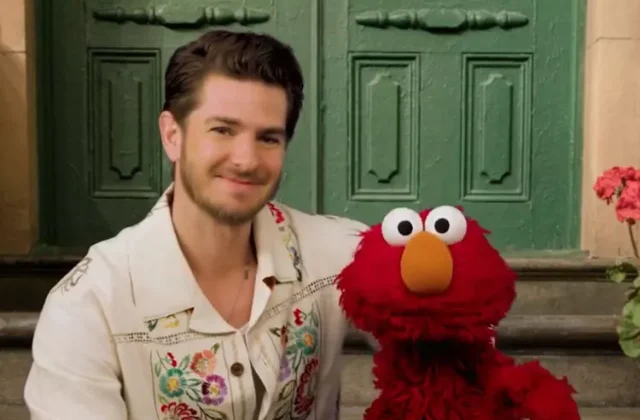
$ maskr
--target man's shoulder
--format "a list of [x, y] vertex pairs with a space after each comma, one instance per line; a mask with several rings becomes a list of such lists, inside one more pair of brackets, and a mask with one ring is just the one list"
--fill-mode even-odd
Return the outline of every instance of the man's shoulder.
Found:
[[89, 248], [86, 253], [57, 283], [50, 291], [47, 300], [54, 302], [65, 302], [90, 298], [109, 298], [122, 280], [128, 277], [129, 265], [127, 252], [132, 233], [133, 226], [123, 230], [114, 236], [96, 243]]
[[285, 209], [292, 219], [292, 223], [298, 235], [311, 235], [316, 239], [320, 236], [329, 239], [341, 239], [345, 237], [358, 237], [370, 227], [358, 220], [342, 216], [327, 214], [313, 214], [290, 207], [280, 203], [274, 203], [278, 206]]
[[330, 275], [337, 274], [352, 258], [362, 238], [362, 233], [369, 229], [367, 225], [357, 220], [335, 215], [313, 214], [276, 203], [276, 205], [281, 206], [290, 217], [291, 223], [307, 265], [313, 260], [314, 264], [317, 263], [322, 272], [326, 272]]

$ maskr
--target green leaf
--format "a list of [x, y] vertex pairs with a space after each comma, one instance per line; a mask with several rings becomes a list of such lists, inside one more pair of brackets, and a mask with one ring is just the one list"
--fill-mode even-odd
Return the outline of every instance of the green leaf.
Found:
[[201, 398], [198, 392], [190, 388], [189, 388], [187, 389], [186, 390], [186, 395], [191, 399], [197, 402], [201, 402]]
[[220, 347], [220, 344], [219, 343], [215, 343], [211, 348], [211, 351], [215, 354], [216, 354]]
[[202, 380], [197, 378], [191, 378], [187, 380], [187, 387], [191, 388], [192, 387], [199, 386], [202, 384]]
[[190, 355], [186, 355], [182, 360], [179, 366], [179, 369], [183, 371], [185, 371], [188, 367], [188, 366], [190, 359]]
[[619, 264], [619, 265], [621, 269], [632, 275], [638, 276], [640, 273], [639, 268], [634, 265], [628, 262], [623, 262]]
[[624, 354], [631, 358], [640, 358], [640, 328], [636, 328], [635, 330], [631, 330], [625, 331], [625, 333], [620, 335], [619, 344]]
[[154, 370], [157, 377], [159, 377], [161, 373], [162, 366], [161, 362], [157, 362], [154, 367]]
[[640, 302], [637, 300], [639, 299], [635, 299], [629, 302], [631, 307], [631, 320], [634, 326], [640, 328]]
[[615, 265], [617, 266], [610, 267], [606, 272], [606, 276], [609, 280], [614, 282], [617, 283], [621, 283], [626, 279], [627, 275], [627, 274], [621, 267], [621, 265]]
[[295, 380], [290, 380], [281, 390], [279, 394], [279, 400], [283, 400], [287, 398], [291, 395], [295, 388]]
[[222, 412], [212, 408], [202, 408], [201, 406], [202, 415], [203, 414], [205, 419], [210, 420], [228, 420], [228, 416]]
[[169, 404], [169, 402], [165, 397], [160, 395], [159, 398], [160, 403], [163, 404]]
[[633, 282], [633, 286], [636, 288], [640, 289], [640, 274]]

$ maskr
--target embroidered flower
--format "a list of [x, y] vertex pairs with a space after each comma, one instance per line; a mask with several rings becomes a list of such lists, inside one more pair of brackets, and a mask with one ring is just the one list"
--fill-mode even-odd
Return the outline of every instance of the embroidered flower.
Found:
[[272, 202], [270, 202], [266, 204], [275, 220], [276, 224], [280, 224], [285, 221], [284, 220], [284, 216], [281, 210], [276, 207]]
[[281, 362], [279, 374], [279, 381], [283, 381], [288, 378], [291, 374], [291, 365], [289, 359], [286, 354], [284, 354], [281, 360]]
[[174, 356], [173, 353], [169, 352], [168, 351], [167, 356], [172, 367], [176, 367], [177, 365], [177, 361]]
[[161, 411], [164, 416], [163, 416], [162, 420], [200, 420], [196, 410], [190, 407], [185, 403], [170, 402], [172, 403], [161, 405]]
[[178, 397], [184, 394], [187, 383], [186, 379], [183, 373], [180, 369], [171, 368], [161, 377], [160, 382], [160, 387], [162, 392], [166, 395], [170, 397]]
[[169, 315], [168, 317], [164, 318], [163, 319], [164, 323], [163, 324], [164, 328], [175, 328], [179, 326], [179, 319], [174, 315]]
[[306, 415], [310, 410], [315, 398], [311, 395], [304, 395], [309, 393], [310, 389], [309, 388], [313, 373], [318, 369], [319, 363], [318, 358], [313, 358], [305, 364], [303, 373], [300, 378], [296, 388], [296, 395], [294, 401], [294, 408], [296, 413]]
[[296, 325], [301, 326], [303, 323], [302, 315], [303, 315], [301, 310], [298, 308], [297, 308], [293, 311], [294, 319], [295, 317], [294, 321]]
[[315, 330], [307, 326], [304, 326], [296, 331], [296, 340], [295, 344], [297, 348], [301, 350], [305, 355], [309, 355], [313, 354], [316, 350], [317, 346], [317, 334]]
[[190, 369], [201, 377], [203, 378], [213, 373], [215, 369], [216, 365], [216, 360], [215, 355], [212, 351], [208, 350], [204, 350], [195, 354], [190, 365]]
[[206, 377], [205, 381], [202, 384], [202, 400], [205, 404], [212, 405], [218, 405], [222, 403], [227, 395], [228, 391], [224, 378], [218, 375], [213, 374]]
[[287, 329], [286, 325], [283, 325], [280, 331], [280, 342], [282, 346], [282, 348], [286, 348], [288, 342]]

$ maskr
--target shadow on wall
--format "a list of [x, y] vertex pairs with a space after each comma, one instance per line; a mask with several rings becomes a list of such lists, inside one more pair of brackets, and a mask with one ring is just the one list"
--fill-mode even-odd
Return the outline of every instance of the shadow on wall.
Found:
[[33, 93], [28, 90], [32, 88], [27, 81], [33, 76], [26, 53], [21, 51], [13, 51], [3, 42], [2, 27], [0, 27], [0, 188], [0, 254], [28, 252], [30, 246], [29, 239], [33, 235], [34, 219], [32, 214], [33, 206], [32, 200], [35, 177], [34, 168], [34, 144], [28, 139], [34, 139], [35, 126], [28, 121], [34, 121], [28, 107], [28, 97]]

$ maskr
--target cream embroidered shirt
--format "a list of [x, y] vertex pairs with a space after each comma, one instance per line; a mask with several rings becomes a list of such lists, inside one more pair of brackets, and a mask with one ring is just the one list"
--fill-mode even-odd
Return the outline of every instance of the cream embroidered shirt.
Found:
[[180, 249], [175, 235], [165, 194], [143, 221], [90, 248], [85, 258], [51, 290], [42, 310], [33, 341], [33, 364], [27, 380], [24, 397], [32, 420], [125, 420], [201, 420], [304, 419], [325, 420], [338, 419], [340, 359], [347, 323], [338, 302], [339, 294], [333, 283], [334, 277], [351, 259], [365, 225], [349, 219], [308, 214], [272, 202], [256, 216], [254, 229], [258, 266], [250, 323], [238, 330], [228, 325], [210, 304], [199, 288]]

